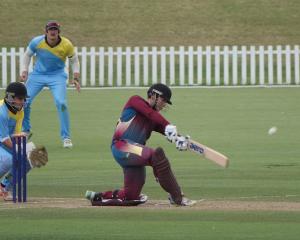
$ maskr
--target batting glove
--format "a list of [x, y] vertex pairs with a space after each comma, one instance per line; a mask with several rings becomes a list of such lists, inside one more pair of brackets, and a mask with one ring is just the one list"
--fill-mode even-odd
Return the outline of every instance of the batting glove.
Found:
[[172, 125], [170, 124], [166, 126], [165, 131], [165, 135], [168, 141], [172, 142], [173, 144], [176, 140], [177, 136], [177, 129], [175, 125]]
[[188, 147], [188, 139], [190, 138], [183, 136], [177, 136], [175, 143], [176, 144], [176, 148], [180, 151], [186, 151]]

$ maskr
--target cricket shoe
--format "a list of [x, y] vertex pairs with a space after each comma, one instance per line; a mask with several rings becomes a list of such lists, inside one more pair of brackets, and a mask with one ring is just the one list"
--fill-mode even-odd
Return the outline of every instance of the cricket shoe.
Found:
[[70, 138], [65, 138], [63, 141], [63, 147], [66, 148], [72, 148], [73, 146], [72, 142]]
[[89, 200], [93, 200], [96, 194], [97, 193], [89, 190], [87, 190], [85, 194], [85, 198]]
[[0, 183], [0, 199], [1, 197], [4, 201], [8, 201], [12, 200], [12, 197], [11, 192], [6, 190], [5, 187], [3, 187]]
[[197, 202], [194, 200], [188, 199], [188, 198], [183, 196], [180, 204], [175, 203], [175, 202], [171, 196], [169, 194], [168, 200], [169, 198], [170, 204], [180, 206], [192, 206], [196, 204]]
[[136, 206], [145, 203], [148, 199], [147, 195], [143, 194], [140, 195], [139, 199], [133, 200], [125, 200], [117, 198], [108, 199], [103, 197], [101, 192], [95, 192], [87, 190], [85, 196], [86, 198], [91, 201], [92, 206]]

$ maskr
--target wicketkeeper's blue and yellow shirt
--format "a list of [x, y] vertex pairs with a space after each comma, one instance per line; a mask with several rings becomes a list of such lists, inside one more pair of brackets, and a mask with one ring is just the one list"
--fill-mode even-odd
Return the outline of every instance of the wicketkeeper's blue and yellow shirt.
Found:
[[23, 110], [19, 111], [15, 114], [10, 111], [9, 110], [6, 105], [4, 101], [5, 100], [0, 100], [0, 146], [3, 146], [2, 142], [9, 138], [12, 134], [21, 133], [22, 129], [22, 124], [24, 116], [24, 112]]
[[66, 59], [68, 56], [69, 58], [74, 55], [75, 51], [74, 47], [70, 40], [64, 37], [60, 37], [61, 39], [58, 45], [52, 47], [47, 44], [45, 35], [35, 37], [29, 44], [28, 47], [32, 54], [36, 54], [36, 59], [33, 71], [38, 73], [47, 74], [55, 74], [64, 71]]

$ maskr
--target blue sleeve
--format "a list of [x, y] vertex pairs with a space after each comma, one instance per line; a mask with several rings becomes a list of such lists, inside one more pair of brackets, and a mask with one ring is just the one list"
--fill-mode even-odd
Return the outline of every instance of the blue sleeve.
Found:
[[4, 114], [0, 114], [0, 140], [1, 142], [5, 139], [9, 137], [9, 133], [8, 120], [7, 118], [2, 115]]
[[28, 47], [33, 53], [35, 53], [38, 45], [44, 38], [46, 36], [42, 35], [40, 36], [38, 36], [32, 39], [29, 44]]

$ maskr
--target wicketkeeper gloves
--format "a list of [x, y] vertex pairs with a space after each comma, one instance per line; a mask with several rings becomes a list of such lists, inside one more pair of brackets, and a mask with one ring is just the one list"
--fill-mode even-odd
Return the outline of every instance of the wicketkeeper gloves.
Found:
[[28, 152], [27, 155], [28, 160], [32, 168], [36, 167], [39, 168], [46, 165], [48, 161], [48, 154], [46, 149], [45, 146], [38, 146], [36, 147], [34, 146], [31, 151]]

